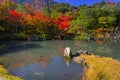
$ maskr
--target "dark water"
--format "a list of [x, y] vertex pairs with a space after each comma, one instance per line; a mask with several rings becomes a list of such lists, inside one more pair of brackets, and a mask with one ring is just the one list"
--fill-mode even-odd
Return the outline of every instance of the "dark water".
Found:
[[63, 41], [49, 41], [31, 42], [25, 42], [16, 41], [12, 42], [6, 42], [0, 46], [3, 46], [1, 47], [0, 48], [0, 58], [1, 62], [0, 63], [4, 65], [12, 74], [22, 77], [26, 80], [79, 80], [82, 75], [82, 70], [83, 70], [82, 66], [72, 61], [70, 65], [71, 66], [67, 66], [63, 58], [59, 53], [63, 54], [63, 48], [68, 46], [71, 47], [73, 54], [77, 52], [76, 51], [80, 49], [85, 50], [87, 49], [89, 53], [92, 53], [103, 56], [112, 57], [116, 59], [120, 58], [120, 43], [114, 43], [110, 42], [104, 43], [101, 45], [97, 43], [92, 41], [88, 42]]

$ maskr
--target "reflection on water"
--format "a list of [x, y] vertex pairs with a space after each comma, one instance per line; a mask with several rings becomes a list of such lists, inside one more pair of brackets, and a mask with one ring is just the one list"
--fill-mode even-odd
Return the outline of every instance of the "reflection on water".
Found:
[[69, 67], [71, 63], [71, 59], [64, 58], [64, 60], [65, 64]]
[[79, 80], [81, 75], [80, 75], [82, 72], [82, 66], [79, 65], [73, 62], [71, 64], [69, 67], [65, 65], [64, 60], [62, 57], [57, 56], [53, 57], [50, 60], [46, 58], [37, 60], [34, 61], [36, 62], [30, 63], [27, 65], [26, 66], [24, 62], [24, 65], [21, 66], [17, 66], [13, 68], [11, 67], [13, 66], [9, 67], [9, 70], [12, 74], [23, 77], [26, 80]]
[[115, 58], [120, 58], [120, 43], [105, 43], [101, 45], [100, 45], [97, 43], [92, 41], [90, 42], [86, 42], [62, 41], [54, 41], [28, 42], [19, 42], [15, 41], [17, 42], [8, 42], [4, 44], [4, 49], [0, 50], [1, 53], [3, 53], [0, 57], [2, 60], [0, 63], [2, 63], [5, 67], [9, 69], [10, 73], [22, 77], [26, 80], [79, 80], [80, 76], [81, 78], [82, 70], [82, 66], [72, 61], [64, 60], [63, 56], [62, 58], [64, 48], [68, 46], [71, 47], [73, 54], [77, 52], [76, 51], [80, 49], [84, 50], [88, 50], [89, 53], [94, 53], [103, 56], [107, 56]]

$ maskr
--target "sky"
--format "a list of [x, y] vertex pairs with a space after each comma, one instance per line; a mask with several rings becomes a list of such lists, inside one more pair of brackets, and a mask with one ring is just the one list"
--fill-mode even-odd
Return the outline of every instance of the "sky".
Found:
[[[69, 4], [74, 6], [78, 6], [82, 4], [91, 5], [98, 2], [101, 2], [101, 0], [55, 0], [53, 1], [60, 2], [65, 2], [69, 3]], [[104, 0], [107, 1], [112, 1], [118, 3], [116, 2], [120, 2], [120, 0]]]

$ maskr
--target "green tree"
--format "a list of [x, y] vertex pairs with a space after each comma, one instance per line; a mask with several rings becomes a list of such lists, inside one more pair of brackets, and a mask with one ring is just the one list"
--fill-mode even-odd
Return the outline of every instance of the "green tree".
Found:
[[99, 4], [101, 8], [104, 4], [105, 6], [105, 0], [101, 0], [100, 4]]
[[58, 12], [54, 9], [52, 9], [51, 12], [51, 18], [55, 19], [56, 18], [62, 15], [62, 13]]
[[116, 17], [113, 15], [109, 15], [107, 16], [100, 17], [99, 16], [98, 21], [101, 26], [104, 26], [108, 28], [109, 27], [113, 26], [113, 25], [116, 21]]

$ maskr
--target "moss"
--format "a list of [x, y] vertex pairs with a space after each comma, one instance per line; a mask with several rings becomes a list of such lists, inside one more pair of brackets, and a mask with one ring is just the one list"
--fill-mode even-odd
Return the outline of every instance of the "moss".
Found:
[[4, 67], [0, 65], [0, 79], [3, 80], [1, 79], [8, 80], [24, 80], [22, 79], [17, 77], [9, 74], [8, 70], [4, 68]]
[[85, 70], [84, 71], [84, 76], [82, 80], [119, 80], [120, 78], [120, 61], [110, 58], [106, 57], [102, 57], [93, 55], [81, 55], [80, 57], [84, 58], [87, 64], [88, 64], [88, 68]]
[[0, 73], [7, 74], [8, 72], [8, 70], [7, 70], [2, 66], [0, 64]]

